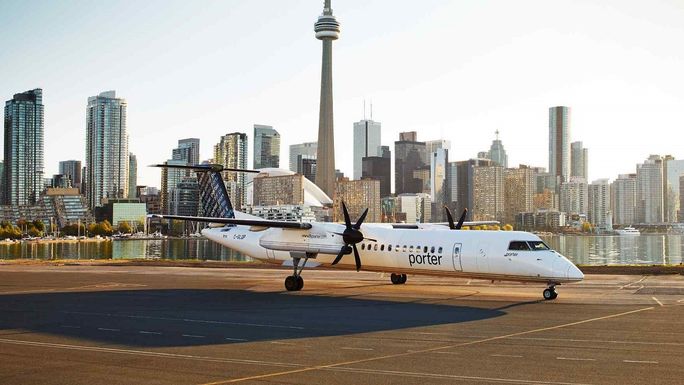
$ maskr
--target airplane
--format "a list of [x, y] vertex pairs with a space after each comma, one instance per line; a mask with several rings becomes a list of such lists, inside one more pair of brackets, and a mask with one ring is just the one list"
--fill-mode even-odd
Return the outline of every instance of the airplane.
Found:
[[455, 224], [449, 209], [445, 207], [448, 224], [406, 224], [364, 223], [368, 209], [355, 221], [351, 220], [346, 204], [342, 202], [344, 223], [320, 222], [300, 222], [268, 220], [234, 210], [228, 195], [221, 172], [263, 172], [256, 170], [228, 169], [216, 164], [188, 165], [173, 165], [162, 164], [153, 166], [188, 170], [197, 173], [200, 197], [204, 216], [159, 215], [153, 214], [147, 217], [213, 223], [201, 232], [208, 239], [260, 261], [276, 264], [293, 264], [293, 273], [284, 280], [286, 291], [300, 291], [305, 284], [301, 273], [310, 259], [320, 266], [388, 273], [393, 284], [406, 284], [408, 274], [419, 274], [499, 281], [512, 281], [546, 284], [541, 296], [547, 301], [557, 298], [556, 285], [582, 281], [585, 276], [570, 260], [552, 249], [537, 236], [531, 233], [518, 231], [504, 231], [462, 230], [462, 225], [476, 225], [490, 222], [465, 222], [466, 210]]

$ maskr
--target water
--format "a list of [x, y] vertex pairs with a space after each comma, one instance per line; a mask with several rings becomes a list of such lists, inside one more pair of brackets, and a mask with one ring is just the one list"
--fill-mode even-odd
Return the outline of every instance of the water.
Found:
[[[167, 240], [133, 240], [86, 242], [65, 242], [43, 243], [26, 242], [10, 244], [0, 244], [0, 259], [15, 259], [19, 258], [34, 259], [125, 259], [148, 258], [177, 260], [182, 259], [192, 259], [222, 261], [251, 261], [250, 258], [205, 239], [169, 239]], [[621, 236], [586, 236], [558, 235], [542, 237], [550, 246], [576, 263], [588, 265], [621, 264], [681, 264], [684, 247], [684, 235], [644, 235], [634, 237]]]

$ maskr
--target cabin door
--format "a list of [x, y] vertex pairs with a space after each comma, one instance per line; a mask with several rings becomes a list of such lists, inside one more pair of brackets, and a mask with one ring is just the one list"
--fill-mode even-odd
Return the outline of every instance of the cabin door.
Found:
[[462, 271], [462, 264], [461, 260], [462, 244], [460, 243], [455, 243], [453, 247], [453, 257], [452, 255], [453, 260], [453, 264], [454, 270], [458, 271]]

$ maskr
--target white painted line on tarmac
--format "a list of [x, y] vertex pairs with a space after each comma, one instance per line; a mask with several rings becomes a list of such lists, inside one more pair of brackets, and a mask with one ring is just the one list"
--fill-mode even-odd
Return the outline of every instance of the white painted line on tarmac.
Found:
[[632, 360], [623, 360], [623, 362], [628, 363], [633, 363], [650, 364], [657, 364], [660, 362], [656, 361], [650, 361]]
[[108, 328], [97, 328], [97, 330], [103, 331], [107, 331], [116, 332], [120, 331], [120, 329]]
[[158, 335], [162, 335], [162, 333], [161, 332], [147, 331], [139, 331], [139, 334], [143, 334]]
[[676, 302], [680, 303], [684, 303], [684, 299], [681, 299]]
[[368, 351], [372, 351], [375, 349], [371, 348], [367, 348], [351, 347], [341, 347], [342, 350], [355, 350]]
[[[441, 351], [437, 351], [432, 353], [439, 354], [444, 354], [455, 355], [459, 355], [462, 353], [458, 352], [455, 352]], [[410, 351], [413, 353], [420, 353], [423, 351]]]
[[204, 338], [207, 336], [200, 335], [184, 334], [182, 334], [182, 337], [193, 338]]
[[517, 355], [499, 354], [493, 354], [490, 356], [495, 357], [501, 357], [518, 358], [523, 358], [523, 356], [521, 355]]
[[232, 341], [248, 341], [247, 339], [235, 338], [225, 338], [225, 340]]
[[556, 357], [557, 360], [561, 360], [576, 361], [596, 361], [596, 359], [586, 358], [582, 358], [564, 357]]
[[67, 325], [62, 325], [59, 327], [66, 328], [79, 329], [80, 327], [81, 326]]
[[271, 344], [284, 345], [288, 345], [295, 346], [299, 344], [294, 343], [278, 341], [271, 341]]
[[662, 307], [663, 306], [664, 306], [662, 302], [657, 299], [657, 298], [653, 296], [652, 299], [658, 304]]

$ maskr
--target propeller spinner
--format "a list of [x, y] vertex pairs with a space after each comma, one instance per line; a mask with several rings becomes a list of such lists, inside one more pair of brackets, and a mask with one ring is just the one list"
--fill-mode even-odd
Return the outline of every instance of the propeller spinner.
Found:
[[342, 202], [342, 206], [346, 227], [343, 233], [334, 233], [341, 236], [342, 236], [345, 244], [331, 265], [336, 265], [344, 255], [349, 254], [353, 252], [356, 264], [356, 270], [359, 271], [361, 267], [361, 262], [358, 250], [356, 244], [364, 240], [365, 239], [377, 242], [377, 240], [364, 237], [362, 232], [360, 230], [362, 224], [366, 217], [369, 209], [367, 207], [355, 223], [352, 225], [347, 208], [344, 202]]

